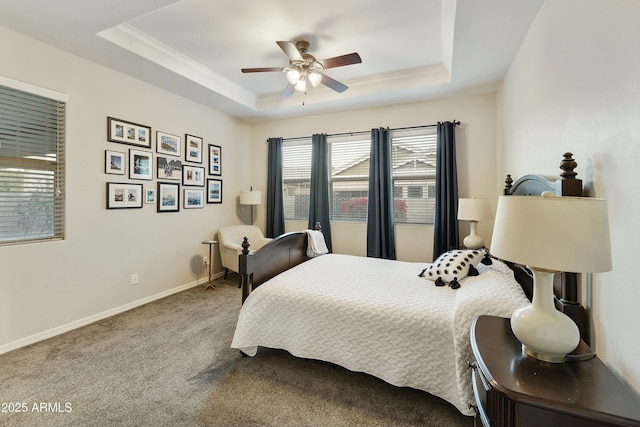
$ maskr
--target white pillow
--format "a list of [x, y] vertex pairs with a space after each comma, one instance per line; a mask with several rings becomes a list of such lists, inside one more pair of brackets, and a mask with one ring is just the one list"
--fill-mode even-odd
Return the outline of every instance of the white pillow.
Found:
[[436, 286], [443, 286], [447, 283], [451, 288], [456, 289], [460, 287], [459, 281], [469, 275], [474, 276], [479, 274], [476, 267], [482, 259], [484, 255], [484, 250], [452, 250], [442, 254], [428, 267], [424, 269], [420, 276], [426, 278], [427, 280], [434, 281]]

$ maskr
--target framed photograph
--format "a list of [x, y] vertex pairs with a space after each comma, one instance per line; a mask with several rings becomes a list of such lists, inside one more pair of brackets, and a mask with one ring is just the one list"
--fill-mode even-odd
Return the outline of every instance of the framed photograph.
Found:
[[183, 165], [182, 170], [182, 184], [186, 186], [199, 186], [204, 187], [205, 183], [205, 167], [200, 167], [185, 165]]
[[108, 141], [138, 146], [150, 149], [152, 147], [151, 136], [151, 127], [111, 117], [107, 117], [107, 137]]
[[207, 180], [207, 203], [222, 203], [222, 180], [218, 179], [211, 179], [211, 178]]
[[181, 137], [158, 131], [156, 133], [156, 150], [158, 153], [170, 155], [175, 156], [180, 156], [181, 150]]
[[179, 184], [175, 183], [157, 182], [157, 212], [179, 212]]
[[145, 203], [150, 204], [154, 204], [155, 202], [155, 189], [145, 189]]
[[163, 157], [157, 157], [156, 161], [157, 167], [157, 179], [167, 179], [180, 180], [182, 175], [182, 162], [180, 159], [176, 159]]
[[124, 175], [126, 170], [126, 164], [125, 153], [115, 151], [105, 150], [105, 173], [109, 174]]
[[185, 134], [185, 161], [190, 162], [198, 163], [202, 163], [203, 138], [188, 134]]
[[143, 188], [142, 184], [119, 183], [107, 182], [106, 192], [107, 200], [106, 205], [107, 209], [138, 208], [142, 208], [143, 198]]
[[184, 188], [184, 208], [187, 209], [199, 208], [203, 208], [204, 204], [204, 189], [198, 189]]
[[211, 145], [210, 143], [209, 148], [209, 175], [216, 175], [221, 176], [221, 147], [216, 145]]
[[129, 149], [129, 179], [153, 180], [153, 156], [151, 152], [132, 149]]

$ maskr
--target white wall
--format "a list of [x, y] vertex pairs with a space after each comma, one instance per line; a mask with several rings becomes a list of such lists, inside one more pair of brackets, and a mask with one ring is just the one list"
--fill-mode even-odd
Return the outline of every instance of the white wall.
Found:
[[633, 0], [547, 0], [542, 7], [498, 93], [499, 126], [498, 167], [500, 174], [509, 173], [519, 176], [528, 173], [543, 173], [557, 176], [559, 163], [565, 151], [573, 152], [578, 163], [578, 177], [585, 180], [590, 196], [608, 198], [613, 264], [612, 272], [593, 275], [592, 292], [584, 285], [583, 299], [590, 309], [593, 330], [592, 343], [600, 358], [629, 383], [636, 391], [640, 392], [640, 366], [637, 361], [640, 350], [640, 312], [638, 306], [640, 291], [637, 280], [635, 241], [640, 238], [640, 230], [637, 226], [637, 213], [640, 209], [640, 181], [637, 176], [637, 165], [640, 160], [640, 57], [637, 53], [640, 45], [640, 2]]
[[[368, 130], [379, 127], [389, 127], [394, 128], [433, 124], [439, 121], [458, 120], [462, 123], [456, 130], [456, 138], [460, 196], [488, 197], [493, 205], [493, 212], [502, 187], [496, 188], [495, 145], [496, 120], [495, 111], [495, 94], [479, 95], [337, 113], [274, 121], [254, 125], [252, 136], [252, 180], [255, 188], [266, 181], [267, 148], [265, 142], [270, 137], [292, 137], [309, 136], [315, 133], [337, 133]], [[432, 261], [433, 237], [433, 227], [429, 225], [396, 225], [396, 244], [398, 259], [408, 261], [428, 262]], [[366, 255], [366, 225], [334, 222], [332, 226], [332, 240], [334, 252], [358, 255]], [[479, 224], [478, 231], [488, 242], [492, 232], [492, 222], [486, 221]], [[308, 225], [299, 221], [287, 223], [287, 231], [303, 229]], [[468, 224], [461, 223], [461, 238], [468, 234]], [[258, 222], [264, 224], [264, 205], [259, 211]]]
[[[250, 125], [109, 69], [87, 61], [0, 27], [0, 75], [68, 94], [66, 144], [66, 239], [62, 241], [0, 247], [0, 353], [47, 335], [48, 331], [60, 331], [106, 312], [131, 305], [184, 286], [191, 286], [206, 277], [201, 257], [208, 255], [208, 246], [200, 244], [202, 240], [211, 239], [219, 226], [239, 222], [243, 214], [237, 206], [237, 193], [249, 185], [249, 179], [241, 173], [250, 144]], [[106, 181], [143, 183], [145, 188], [155, 188], [157, 181], [137, 181], [104, 173], [105, 149], [127, 152], [131, 146], [107, 142], [106, 125], [107, 115], [151, 126], [154, 134], [158, 130], [182, 136], [187, 133], [203, 137], [206, 144], [212, 143], [223, 147], [223, 203], [190, 210], [180, 209], [180, 213], [157, 213], [155, 205], [145, 204], [142, 209], [106, 210]], [[130, 286], [131, 273], [139, 274], [139, 285]], [[219, 256], [215, 268], [220, 271]]]

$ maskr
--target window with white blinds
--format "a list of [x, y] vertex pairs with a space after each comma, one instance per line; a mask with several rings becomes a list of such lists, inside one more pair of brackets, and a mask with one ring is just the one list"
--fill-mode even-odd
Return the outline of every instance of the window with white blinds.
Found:
[[283, 176], [283, 195], [285, 215], [285, 219], [296, 220], [308, 220], [309, 215], [310, 197], [310, 184], [312, 147], [311, 142], [311, 137], [302, 140], [294, 141], [285, 141], [283, 144], [282, 154]]
[[392, 132], [392, 174], [394, 190], [394, 218], [396, 223], [412, 223], [433, 224], [435, 201], [436, 146], [437, 136], [437, 129], [433, 127], [426, 128], [403, 130], [396, 130]]
[[64, 238], [64, 197], [65, 183], [64, 160], [65, 130], [65, 102], [37, 94], [0, 85], [0, 245]]
[[[394, 217], [396, 223], [416, 223], [423, 224], [432, 223], [435, 203], [435, 189], [436, 127], [426, 127], [420, 129], [392, 130], [392, 161], [394, 196]], [[366, 222], [367, 214], [370, 144], [370, 136], [366, 135], [328, 136], [330, 160], [331, 221], [339, 221]], [[285, 141], [283, 148], [283, 169], [285, 212], [285, 219], [307, 220], [309, 212], [309, 190], [311, 166], [311, 137], [303, 140]]]

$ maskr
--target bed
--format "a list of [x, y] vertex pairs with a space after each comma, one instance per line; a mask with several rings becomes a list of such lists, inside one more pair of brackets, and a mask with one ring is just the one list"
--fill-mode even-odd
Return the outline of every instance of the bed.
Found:
[[[428, 264], [396, 261], [336, 254], [330, 254], [309, 258], [306, 253], [308, 235], [304, 232], [285, 233], [257, 251], [250, 251], [250, 242], [245, 239], [239, 262], [240, 266], [243, 304], [231, 346], [250, 356], [256, 355], [258, 347], [283, 349], [295, 356], [331, 362], [353, 371], [368, 373], [396, 386], [414, 388], [428, 392], [449, 402], [465, 415], [473, 415], [473, 394], [468, 364], [472, 357], [469, 337], [470, 325], [475, 317], [482, 314], [509, 317], [513, 311], [527, 304], [530, 298], [532, 281], [527, 269], [494, 259], [490, 265], [478, 264], [478, 275], [461, 279], [459, 288], [441, 287], [419, 275]], [[527, 175], [514, 182], [507, 176], [505, 194], [539, 194], [540, 187], [560, 194], [573, 185], [561, 182], [576, 176], [550, 179], [536, 175]]]

